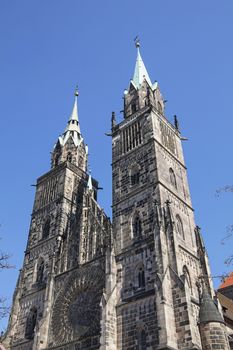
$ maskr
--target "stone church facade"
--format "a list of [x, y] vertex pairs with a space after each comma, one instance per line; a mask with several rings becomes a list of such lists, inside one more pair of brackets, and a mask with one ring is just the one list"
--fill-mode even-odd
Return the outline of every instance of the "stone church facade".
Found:
[[7, 350], [95, 350], [150, 350], [229, 349], [224, 322], [220, 312], [214, 302], [208, 260], [199, 228], [195, 224], [182, 147], [182, 139], [177, 118], [172, 125], [164, 115], [164, 101], [157, 83], [152, 84], [140, 54], [137, 41], [137, 57], [133, 79], [124, 94], [124, 120], [117, 124], [114, 112], [112, 116], [112, 183], [113, 189], [112, 224], [97, 202], [98, 183], [88, 172], [88, 149], [81, 134], [78, 113], [78, 92], [75, 93], [75, 103], [65, 131], [59, 138], [52, 153], [50, 171], [38, 178], [30, 228], [23, 266], [16, 287], [8, 328], [2, 339], [2, 346]]

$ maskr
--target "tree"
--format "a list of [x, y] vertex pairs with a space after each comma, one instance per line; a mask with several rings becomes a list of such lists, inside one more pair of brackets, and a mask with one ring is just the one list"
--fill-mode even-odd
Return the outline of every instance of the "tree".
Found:
[[[225, 244], [225, 241], [232, 237], [233, 235], [233, 224], [227, 226], [226, 230], [227, 234], [226, 235], [221, 241], [222, 244]], [[216, 195], [219, 197], [223, 192], [233, 192], [233, 186], [231, 185], [227, 185], [221, 188], [216, 191]], [[232, 264], [233, 262], [233, 254], [230, 255], [230, 256], [225, 259], [225, 264], [228, 265]]]
[[[0, 271], [2, 271], [4, 269], [8, 269], [13, 267], [13, 266], [9, 264], [9, 261], [10, 255], [6, 253], [0, 251]], [[10, 307], [6, 305], [6, 298], [4, 298], [0, 296], [0, 319], [4, 318], [5, 317], [9, 314]]]

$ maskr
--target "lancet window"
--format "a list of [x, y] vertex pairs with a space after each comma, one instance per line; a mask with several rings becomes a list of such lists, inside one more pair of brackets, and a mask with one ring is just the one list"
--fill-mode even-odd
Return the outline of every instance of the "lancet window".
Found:
[[51, 222], [50, 218], [47, 218], [43, 227], [42, 237], [43, 239], [48, 237], [49, 236], [50, 228], [50, 222], [51, 224], [50, 220]]
[[139, 166], [137, 165], [135, 165], [131, 168], [130, 173], [130, 180], [131, 186], [133, 186], [139, 184], [140, 174], [139, 170]]
[[170, 182], [171, 183], [173, 187], [177, 189], [176, 177], [173, 169], [171, 168], [169, 168]]
[[136, 112], [138, 109], [138, 99], [136, 99], [132, 101], [131, 106], [131, 112], [132, 114]]
[[28, 339], [33, 339], [34, 335], [34, 330], [36, 325], [37, 315], [37, 309], [36, 307], [32, 307], [29, 312], [26, 322], [25, 333], [25, 338]]
[[67, 160], [68, 162], [72, 162], [72, 156], [71, 152], [68, 152], [67, 156]]
[[188, 285], [190, 289], [190, 293], [192, 294], [192, 284], [190, 276], [189, 271], [186, 265], [184, 265], [183, 268], [183, 273], [187, 282]]
[[139, 344], [138, 349], [140, 350], [144, 350], [148, 349], [146, 347], [146, 333], [144, 329], [140, 331], [139, 336]]
[[145, 286], [145, 275], [144, 268], [142, 267], [140, 267], [138, 273], [138, 284], [139, 288], [144, 288]]
[[186, 239], [185, 238], [184, 232], [183, 225], [182, 221], [179, 215], [177, 213], [176, 218], [176, 225], [177, 231], [179, 235], [182, 239]]
[[142, 235], [142, 225], [140, 217], [137, 215], [134, 220], [133, 224], [133, 228], [134, 238], [139, 239]]
[[43, 282], [44, 274], [44, 261], [41, 257], [38, 262], [37, 269], [37, 271], [36, 282], [39, 283]]

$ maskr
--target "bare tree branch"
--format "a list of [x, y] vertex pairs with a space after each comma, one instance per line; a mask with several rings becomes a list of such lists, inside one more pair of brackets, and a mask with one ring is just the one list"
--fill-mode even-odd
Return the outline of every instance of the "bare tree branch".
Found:
[[0, 299], [0, 319], [1, 319], [9, 315], [10, 309], [10, 307], [5, 304], [6, 300], [7, 299], [1, 298]]
[[[233, 191], [233, 185], [227, 185], [223, 187], [216, 190], [216, 196], [219, 197], [224, 191], [224, 193], [228, 192], [232, 193]], [[233, 237], [233, 225], [231, 225], [226, 228], [227, 235], [221, 240], [221, 244], [225, 244], [225, 241]], [[233, 261], [233, 255], [230, 255], [229, 257], [225, 259], [224, 263], [229, 266], [230, 265], [232, 265]]]
[[230, 265], [232, 265], [233, 260], [233, 256], [232, 255], [228, 257], [224, 262], [225, 264], [229, 266]]
[[231, 185], [227, 185], [223, 187], [218, 189], [217, 191], [216, 189], [216, 194], [219, 198], [220, 194], [222, 194], [224, 192], [233, 192], [233, 186]]
[[221, 244], [225, 244], [225, 241], [232, 237], [233, 235], [233, 225], [231, 225], [226, 228], [227, 234], [226, 236], [222, 238], [221, 243]]
[[[0, 251], [0, 271], [1, 271], [5, 269], [9, 269], [15, 267], [9, 264], [10, 255], [4, 252]], [[6, 304], [6, 299], [1, 297], [0, 298], [0, 319], [1, 319], [9, 315], [10, 309], [11, 308], [7, 305]]]
[[10, 265], [8, 261], [10, 257], [10, 255], [2, 252], [0, 252], [0, 270], [3, 269], [8, 269], [13, 267], [14, 266]]

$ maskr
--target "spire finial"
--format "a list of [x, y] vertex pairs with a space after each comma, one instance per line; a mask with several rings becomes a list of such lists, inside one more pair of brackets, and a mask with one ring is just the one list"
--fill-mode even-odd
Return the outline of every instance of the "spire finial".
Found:
[[79, 96], [78, 85], [76, 85], [75, 90], [74, 96], [75, 95], [77, 98]]
[[87, 186], [88, 190], [92, 190], [91, 191], [93, 190], [92, 181], [91, 170], [89, 164], [88, 165], [88, 173], [89, 171]]
[[141, 57], [139, 47], [140, 49], [140, 41], [137, 35], [134, 40], [135, 45], [137, 50], [137, 56], [136, 63], [135, 67], [134, 74], [132, 81], [134, 85], [137, 89], [140, 88], [141, 85], [143, 82], [145, 78], [147, 82], [151, 87], [152, 85], [152, 84], [145, 66]]
[[[73, 132], [77, 132], [77, 134], [81, 135], [80, 127], [79, 123], [78, 112], [78, 97], [77, 99], [78, 95], [79, 97], [78, 86], [76, 85], [74, 93], [74, 103], [72, 111], [70, 117], [68, 121], [68, 124], [65, 130], [65, 133], [69, 132], [67, 131]], [[68, 134], [67, 135], [68, 137]]]
[[140, 46], [140, 40], [138, 36], [136, 36], [134, 40], [135, 45], [138, 50]]

